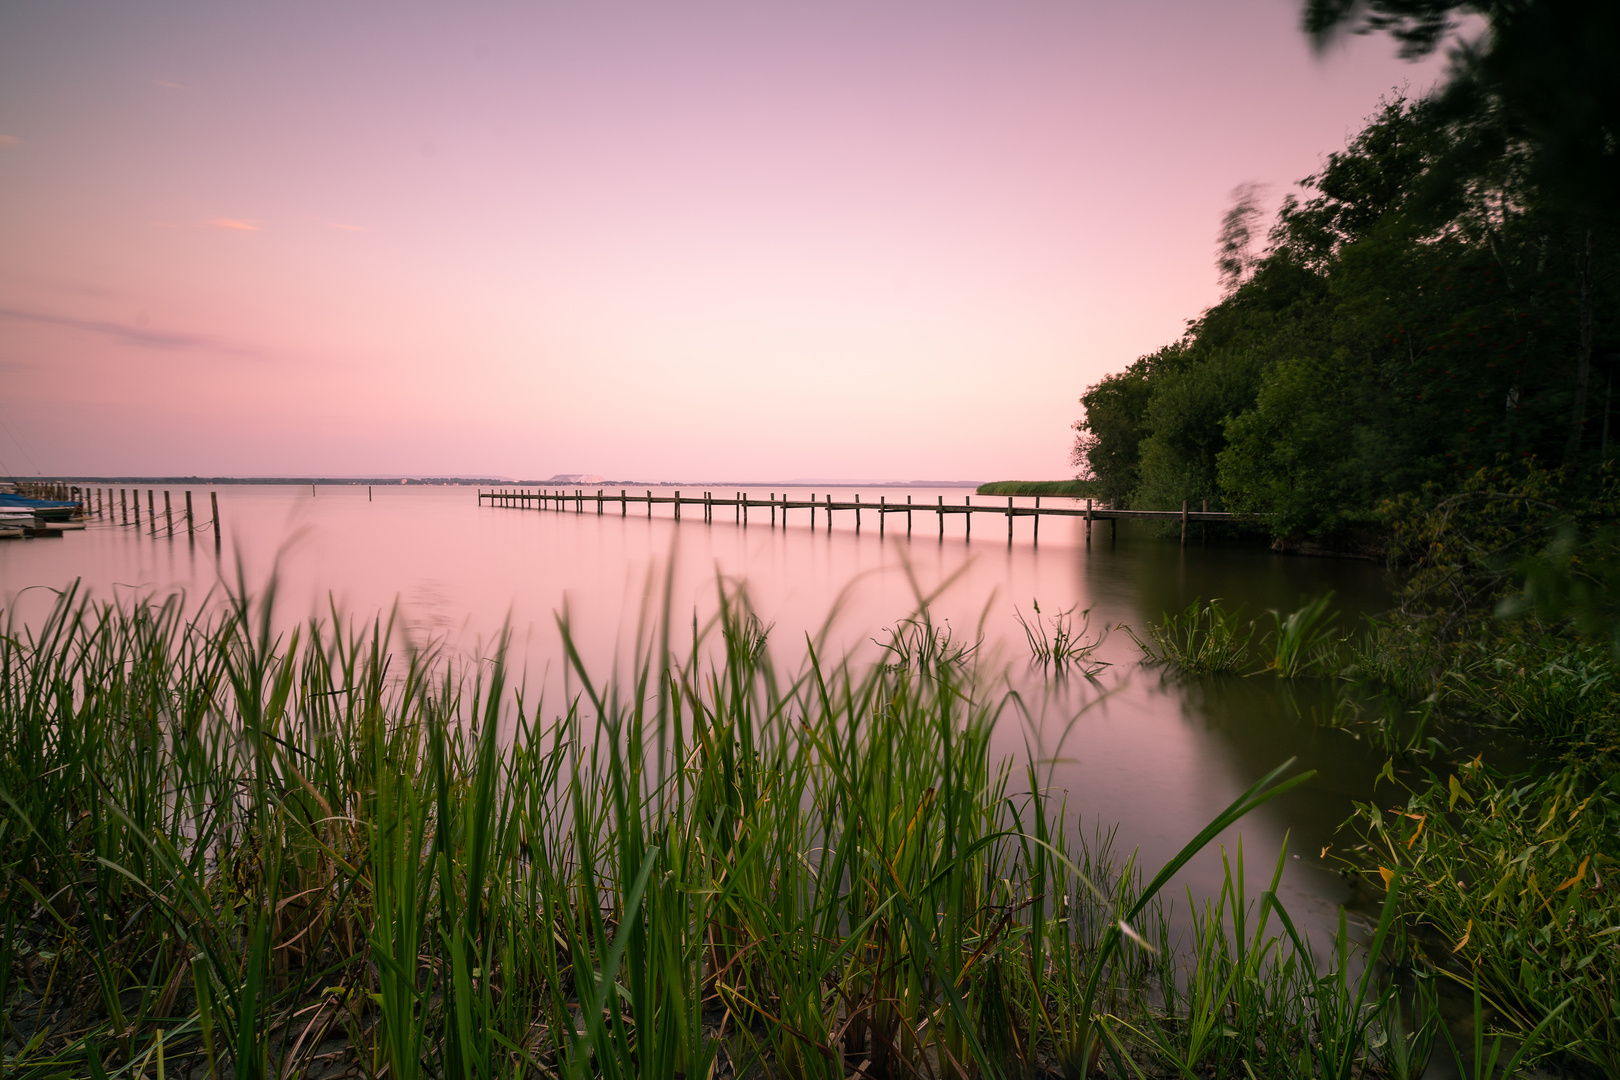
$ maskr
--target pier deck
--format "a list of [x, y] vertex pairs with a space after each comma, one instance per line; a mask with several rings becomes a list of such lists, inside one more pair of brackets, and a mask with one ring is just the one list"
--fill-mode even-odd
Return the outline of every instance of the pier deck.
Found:
[[907, 534], [911, 534], [915, 515], [935, 514], [941, 538], [947, 515], [963, 515], [969, 538], [974, 514], [1005, 517], [1010, 542], [1015, 518], [1032, 517], [1034, 537], [1037, 541], [1041, 517], [1082, 518], [1086, 523], [1085, 538], [1090, 541], [1093, 522], [1108, 521], [1112, 532], [1120, 520], [1180, 520], [1182, 544], [1187, 542], [1189, 524], [1233, 521], [1236, 516], [1228, 512], [1192, 509], [1186, 501], [1180, 510], [1125, 510], [1098, 505], [1088, 498], [1085, 505], [1041, 506], [1041, 497], [1034, 497], [1034, 505], [1017, 505], [1009, 495], [1004, 506], [994, 502], [972, 503], [972, 496], [965, 496], [961, 504], [947, 503], [942, 495], [933, 503], [917, 503], [909, 494], [904, 502], [890, 502], [886, 493], [875, 502], [832, 498], [791, 498], [785, 493], [773, 493], [762, 499], [741, 491], [722, 496], [706, 490], [696, 495], [684, 495], [678, 490], [663, 496], [648, 488], [644, 494], [632, 494], [629, 490], [581, 489], [504, 488], [478, 491], [479, 505], [561, 512], [607, 514], [616, 508], [624, 518], [632, 506], [643, 507], [648, 518], [656, 505], [670, 506], [677, 521], [684, 507], [697, 508], [706, 522], [714, 522], [716, 510], [732, 509], [735, 524], [748, 524], [750, 509], [770, 513], [770, 525], [787, 524], [789, 511], [798, 511], [811, 528], [816, 528], [818, 512], [831, 530], [833, 513], [853, 514], [856, 533], [861, 530], [863, 513], [876, 513], [879, 532], [884, 533], [889, 515], [905, 514]]

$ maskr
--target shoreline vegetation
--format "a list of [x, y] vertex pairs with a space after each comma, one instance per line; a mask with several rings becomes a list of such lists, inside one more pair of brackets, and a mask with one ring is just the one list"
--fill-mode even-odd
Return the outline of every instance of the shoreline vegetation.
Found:
[[1079, 498], [1101, 498], [1098, 487], [1094, 481], [1076, 479], [1072, 480], [1024, 481], [1002, 481], [980, 484], [974, 492], [980, 495], [1026, 497], [1045, 496]]
[[[1506, 852], [1543, 824], [1544, 797], [1466, 766], [1395, 815], [1365, 820], [1355, 866], [1383, 902], [1364, 945], [1345, 925], [1328, 945], [1301, 939], [1277, 893], [1286, 847], [1266, 888], [1244, 880], [1241, 848], [1228, 853], [1222, 892], [1193, 904], [1190, 940], [1171, 940], [1162, 888], [1177, 868], [1251, 808], [1307, 778], [1282, 765], [1231, 805], [1161, 870], [1113, 852], [1107, 827], [1091, 822], [1091, 840], [1044, 784], [1038, 761], [992, 760], [988, 732], [1017, 715], [974, 649], [918, 612], [890, 631], [881, 661], [866, 666], [813, 653], [799, 671], [777, 671], [766, 628], [731, 594], [678, 659], [667, 591], [625, 677], [594, 681], [558, 620], [575, 696], [553, 705], [531, 699], [498, 659], [469, 663], [396, 644], [391, 624], [312, 621], [278, 634], [272, 584], [255, 600], [242, 588], [211, 613], [187, 612], [179, 596], [108, 605], [66, 589], [37, 629], [9, 622], [0, 641], [1, 979], [7, 1076], [62, 1076], [532, 1076], [1417, 1076], [1453, 1031], [1440, 1020], [1446, 986], [1471, 986], [1480, 1047], [1457, 1051], [1469, 1063], [1490, 1055], [1614, 1068], [1614, 1018], [1600, 998], [1551, 1002], [1578, 978], [1606, 994], [1617, 966], [1602, 921], [1615, 911], [1610, 864], [1587, 855], [1570, 882], [1564, 865], [1620, 818], [1613, 803], [1568, 785], [1550, 793], [1561, 843], [1534, 842], [1528, 888], [1495, 886], [1509, 912], [1479, 908], [1496, 828]], [[1341, 643], [1324, 600], [1286, 617], [1209, 670], [1242, 670], [1251, 642], [1273, 678], [1321, 677]], [[1175, 634], [1243, 637], [1237, 620], [1210, 603], [1141, 636], [1149, 661], [1192, 671]], [[1445, 861], [1454, 915], [1467, 929], [1434, 919], [1435, 863]], [[1085, 653], [1045, 641], [1057, 628], [1033, 629], [1055, 658]], [[1594, 949], [1580, 958], [1557, 952], [1575, 934]]]
[[[1389, 33], [1412, 58], [1437, 51], [1471, 9], [1487, 30], [1453, 51], [1445, 80], [1421, 100], [1396, 93], [1268, 215], [1256, 184], [1236, 188], [1216, 242], [1223, 295], [1174, 341], [1085, 388], [1071, 461], [1116, 506], [1153, 510], [1200, 502], [1250, 518], [1278, 550], [1359, 553], [1386, 558], [1399, 577], [1399, 605], [1352, 636], [1334, 625], [1325, 602], [1268, 620], [1204, 598], [1138, 636], [1142, 648], [1167, 668], [1205, 679], [1295, 668], [1355, 688], [1332, 718], [1389, 750], [1388, 784], [1412, 774], [1393, 806], [1359, 808], [1352, 862], [1405, 884], [1402, 917], [1422, 959], [1412, 967], [1469, 993], [1479, 1040], [1488, 1029], [1540, 1042], [1545, 1065], [1620, 1077], [1620, 517], [1614, 384], [1620, 372], [1620, 203], [1620, 88], [1604, 49], [1620, 38], [1620, 9], [1611, 4], [1425, 5], [1307, 1], [1304, 24], [1319, 47], [1346, 33]], [[1500, 733], [1520, 744], [1513, 766], [1456, 752], [1468, 734]], [[1465, 1076], [1495, 1076], [1480, 1042]]]

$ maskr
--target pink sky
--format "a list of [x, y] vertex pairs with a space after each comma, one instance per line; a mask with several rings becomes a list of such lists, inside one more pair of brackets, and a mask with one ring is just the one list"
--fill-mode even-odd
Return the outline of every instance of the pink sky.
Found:
[[1440, 67], [1400, 63], [1386, 38], [1353, 39], [1320, 59], [1310, 54], [1294, 2], [890, 2], [521, 2], [517, 3], [9, 4], [0, 9], [0, 471], [15, 474], [448, 474], [535, 477], [584, 470], [622, 479], [1035, 478], [1062, 477], [1084, 386], [1166, 342], [1217, 297], [1212, 239], [1235, 184], [1260, 180], [1275, 199], [1346, 139], [1392, 87], [1426, 88]]

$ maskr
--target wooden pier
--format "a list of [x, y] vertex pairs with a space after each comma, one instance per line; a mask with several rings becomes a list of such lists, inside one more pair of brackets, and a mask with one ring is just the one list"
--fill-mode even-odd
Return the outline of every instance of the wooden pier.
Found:
[[[209, 491], [211, 514], [210, 520], [200, 522], [194, 517], [192, 491], [183, 489], [183, 507], [176, 506], [170, 489], [162, 489], [163, 503], [161, 526], [156, 506], [156, 489], [146, 489], [147, 519], [144, 528], [141, 516], [141, 489], [134, 488], [87, 487], [57, 483], [22, 483], [15, 484], [18, 494], [33, 498], [75, 503], [68, 520], [40, 520], [37, 516], [32, 524], [19, 527], [0, 526], [0, 537], [58, 536], [65, 531], [84, 530], [90, 518], [155, 537], [174, 538], [181, 530], [191, 540], [200, 531], [211, 532], [216, 551], [220, 551], [222, 538], [217, 492]], [[176, 514], [182, 516], [182, 523], [176, 524]]]
[[977, 505], [966, 495], [961, 504], [947, 503], [942, 495], [933, 503], [917, 503], [907, 494], [905, 503], [889, 501], [886, 494], [871, 503], [856, 495], [852, 501], [835, 501], [833, 496], [796, 498], [773, 492], [763, 499], [739, 491], [723, 496], [707, 490], [696, 495], [656, 494], [650, 488], [640, 495], [623, 488], [617, 491], [576, 489], [504, 488], [478, 492], [478, 504], [517, 509], [603, 515], [617, 508], [625, 518], [633, 505], [641, 516], [652, 517], [654, 506], [670, 506], [674, 520], [681, 520], [683, 507], [695, 509], [705, 522], [714, 522], [716, 513], [731, 508], [734, 524], [749, 525], [751, 509], [762, 517], [768, 512], [770, 527], [788, 524], [790, 511], [815, 530], [819, 517], [830, 532], [834, 513], [852, 515], [856, 534], [862, 530], [863, 514], [874, 513], [881, 536], [891, 515], [904, 514], [906, 535], [912, 535], [915, 515], [935, 515], [938, 535], [942, 540], [948, 515], [963, 515], [966, 536], [970, 539], [974, 514], [1005, 517], [1008, 542], [1013, 540], [1015, 518], [1032, 518], [1032, 538], [1037, 544], [1041, 517], [1081, 518], [1085, 523], [1085, 541], [1090, 543], [1094, 523], [1108, 521], [1112, 540], [1120, 520], [1179, 520], [1182, 546], [1187, 545], [1190, 525], [1234, 521], [1232, 513], [1208, 510], [1206, 501], [1195, 511], [1184, 501], [1181, 509], [1164, 511], [1115, 509], [1087, 498], [1085, 505], [1041, 506], [1041, 497], [1034, 497], [1034, 505], [1016, 505], [1012, 496], [1002, 505], [991, 495]]

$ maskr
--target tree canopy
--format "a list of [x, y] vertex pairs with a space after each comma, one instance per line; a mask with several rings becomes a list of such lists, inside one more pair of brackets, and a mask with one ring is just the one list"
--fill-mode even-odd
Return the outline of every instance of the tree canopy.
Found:
[[[1600, 267], [1618, 239], [1614, 211], [1548, 180], [1545, 152], [1499, 95], [1478, 96], [1464, 109], [1449, 88], [1423, 101], [1400, 96], [1382, 102], [1357, 135], [1283, 201], [1261, 254], [1235, 255], [1234, 222], [1246, 229], [1253, 213], [1241, 189], [1221, 235], [1216, 264], [1230, 290], [1177, 340], [1085, 390], [1074, 453], [1076, 464], [1119, 504], [1168, 509], [1199, 499], [1262, 518], [1276, 537], [1376, 541], [1381, 501], [1429, 485], [1456, 486], [1472, 471], [1509, 459], [1534, 459], [1575, 470], [1593, 467], [1610, 453], [1608, 370], [1602, 358], [1617, 351], [1615, 278]], [[1396, 21], [1400, 4], [1369, 4], [1359, 15], [1422, 47], [1436, 23], [1417, 10]]]

